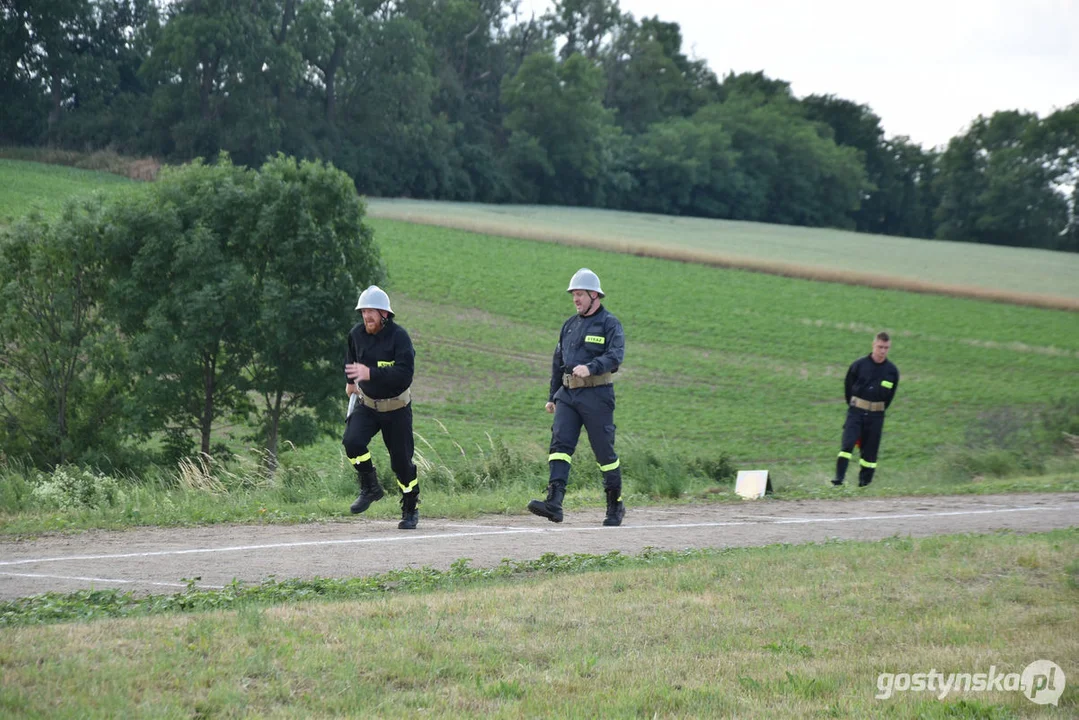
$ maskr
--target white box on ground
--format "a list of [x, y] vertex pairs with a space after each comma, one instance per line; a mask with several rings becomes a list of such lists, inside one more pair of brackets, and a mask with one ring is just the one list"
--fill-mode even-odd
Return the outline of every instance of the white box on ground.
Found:
[[749, 471], [738, 471], [737, 475], [735, 491], [737, 495], [747, 499], [754, 499], [761, 498], [767, 493], [772, 494], [773, 490], [768, 470], [751, 470]]

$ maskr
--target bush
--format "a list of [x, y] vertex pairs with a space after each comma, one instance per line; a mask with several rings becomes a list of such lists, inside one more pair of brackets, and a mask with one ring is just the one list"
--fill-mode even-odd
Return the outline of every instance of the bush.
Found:
[[66, 510], [71, 509], [98, 509], [115, 506], [123, 502], [124, 496], [117, 479], [87, 469], [66, 465], [57, 467], [51, 474], [37, 473], [35, 480], [35, 486], [31, 492], [31, 499], [40, 506], [45, 508]]
[[737, 474], [737, 469], [733, 461], [727, 453], [721, 453], [718, 457], [706, 458], [697, 458], [690, 460], [687, 464], [687, 470], [692, 474], [707, 477], [718, 483], [724, 482], [735, 478]]

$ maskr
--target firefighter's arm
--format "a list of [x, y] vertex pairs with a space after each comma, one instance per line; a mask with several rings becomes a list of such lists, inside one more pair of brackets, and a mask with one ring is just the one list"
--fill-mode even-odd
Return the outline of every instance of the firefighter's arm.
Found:
[[[552, 367], [548, 400], [547, 404], [552, 405], [555, 393], [561, 386], [562, 365], [561, 356], [561, 341], [556, 346], [552, 359]], [[553, 408], [547, 411], [552, 412]]]
[[588, 368], [591, 374], [598, 375], [616, 371], [622, 363], [624, 356], [625, 339], [621, 323], [612, 317], [609, 316], [604, 328], [604, 338], [605, 348], [603, 353], [588, 363]]
[[414, 347], [408, 334], [400, 327], [395, 337], [394, 356], [392, 363], [381, 362], [375, 367], [370, 369], [371, 379], [397, 389], [402, 392], [412, 384], [414, 374], [415, 356]]
[[849, 406], [851, 398], [853, 394], [853, 386], [857, 376], [856, 367], [857, 363], [853, 363], [849, 368], [844, 383], [844, 387], [845, 403]]
[[889, 395], [885, 401], [885, 407], [887, 410], [894, 399], [898, 389], [899, 383], [899, 376], [897, 371], [893, 383], [893, 385], [890, 389]]
[[[346, 356], [344, 367], [345, 376], [349, 386], [355, 381], [364, 381], [368, 379], [369, 375], [369, 370], [366, 375], [367, 368], [359, 362], [360, 357], [355, 347], [350, 332], [347, 343]], [[349, 395], [353, 393], [346, 389]]]

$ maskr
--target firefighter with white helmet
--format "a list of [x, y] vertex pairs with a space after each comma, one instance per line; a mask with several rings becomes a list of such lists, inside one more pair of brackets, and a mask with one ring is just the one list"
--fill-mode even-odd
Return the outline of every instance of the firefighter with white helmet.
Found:
[[360, 494], [349, 510], [355, 514], [364, 512], [371, 504], [385, 496], [367, 447], [375, 435], [381, 431], [401, 493], [402, 518], [399, 529], [416, 529], [419, 517], [417, 508], [419, 492], [416, 467], [413, 461], [414, 449], [413, 423], [410, 390], [414, 372], [415, 351], [407, 331], [395, 322], [388, 295], [379, 286], [371, 285], [360, 294], [356, 308], [362, 315], [362, 320], [351, 329], [348, 336], [345, 373], [348, 380], [346, 391], [348, 395], [356, 395], [355, 409], [348, 415], [343, 441], [347, 457], [357, 470]]
[[563, 324], [553, 357], [551, 382], [546, 411], [554, 414], [549, 455], [549, 481], [546, 500], [533, 500], [528, 505], [529, 511], [557, 523], [563, 520], [562, 504], [573, 458], [582, 427], [586, 430], [595, 457], [602, 473], [606, 499], [605, 527], [621, 525], [625, 511], [621, 495], [622, 485], [620, 462], [614, 450], [615, 428], [613, 417], [615, 397], [612, 377], [622, 364], [624, 353], [624, 333], [620, 321], [604, 307], [601, 301], [605, 297], [598, 276], [588, 268], [581, 268], [572, 277], [566, 292], [570, 292], [577, 312]]

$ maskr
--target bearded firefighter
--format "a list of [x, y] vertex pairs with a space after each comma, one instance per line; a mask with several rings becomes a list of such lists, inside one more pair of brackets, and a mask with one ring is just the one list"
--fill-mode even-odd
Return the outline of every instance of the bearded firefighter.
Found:
[[357, 470], [360, 494], [350, 508], [353, 514], [362, 513], [385, 495], [372, 460], [368, 444], [380, 431], [401, 493], [401, 519], [398, 529], [416, 529], [419, 518], [418, 507], [419, 491], [416, 466], [413, 461], [414, 441], [410, 387], [413, 379], [415, 351], [408, 332], [395, 322], [387, 293], [373, 284], [360, 294], [356, 308], [363, 317], [349, 332], [345, 367], [346, 391], [350, 398], [343, 443], [347, 457]]

